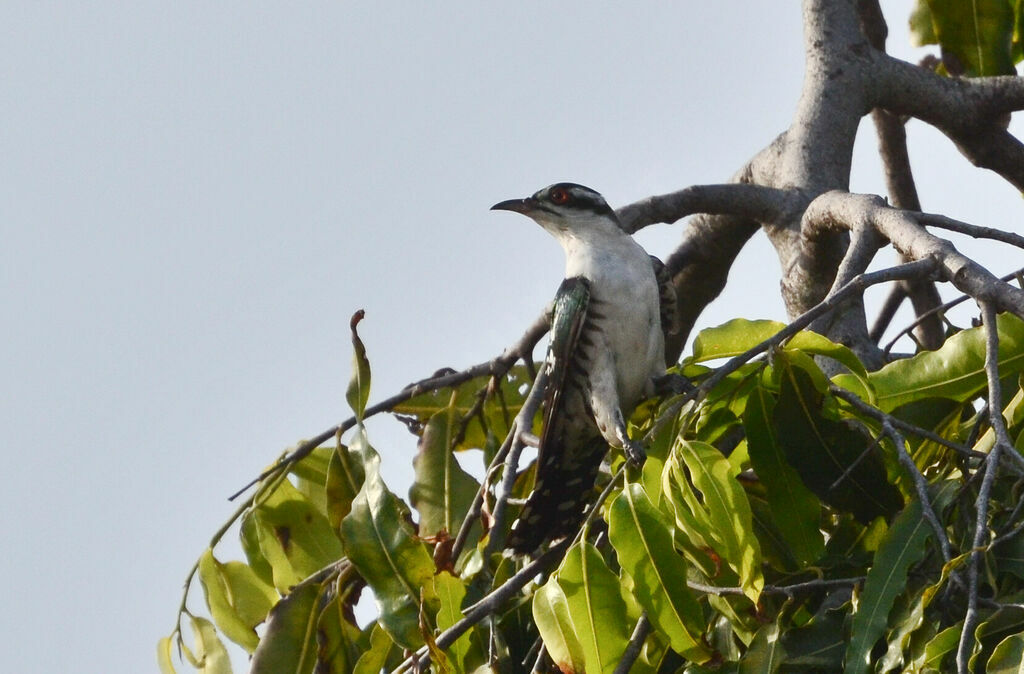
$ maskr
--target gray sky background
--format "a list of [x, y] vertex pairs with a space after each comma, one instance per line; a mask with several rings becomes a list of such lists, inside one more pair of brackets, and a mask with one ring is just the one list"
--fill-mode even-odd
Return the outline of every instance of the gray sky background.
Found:
[[[232, 507], [225, 498], [289, 446], [342, 420], [350, 360], [348, 317], [364, 307], [361, 331], [374, 367], [373, 400], [443, 366], [460, 367], [493, 357], [520, 334], [553, 294], [562, 273], [562, 252], [538, 226], [487, 211], [491, 204], [566, 178], [597, 188], [615, 205], [692, 184], [721, 182], [790, 123], [802, 76], [799, 5], [791, 2], [520, 3], [504, 8], [469, 2], [396, 4], [217, 2], [3, 3], [0, 7], [0, 294], [6, 344], [0, 355], [7, 481], [0, 493], [0, 573], [7, 582], [0, 624], [0, 669], [12, 672], [155, 672], [155, 642], [173, 628], [182, 579]], [[1021, 197], [995, 176], [970, 169], [949, 142], [917, 122], [910, 127], [911, 151], [925, 208], [986, 225], [1017, 228]], [[761, 236], [741, 256], [727, 293], [702, 317], [702, 328], [736, 316], [782, 318], [776, 257]], [[369, 426], [393, 490], [405, 495], [415, 443], [399, 424], [384, 418]], [[854, 191], [883, 191], [870, 123], [858, 143]], [[892, 28], [890, 51], [913, 58], [904, 27], [911, 2], [883, 2]], [[679, 238], [679, 226], [653, 228], [637, 237], [652, 253], [665, 256]], [[1001, 273], [1021, 264], [1019, 254], [966, 244]], [[223, 559], [238, 555], [233, 542], [220, 552]]]

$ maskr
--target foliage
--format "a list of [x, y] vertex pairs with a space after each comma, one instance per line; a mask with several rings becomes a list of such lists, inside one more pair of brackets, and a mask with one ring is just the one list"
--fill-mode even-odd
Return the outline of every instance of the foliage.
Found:
[[[186, 658], [203, 671], [228, 672], [221, 635], [253, 652], [252, 672], [337, 672], [393, 670], [413, 648], [429, 654], [437, 671], [471, 672], [488, 663], [488, 651], [517, 670], [539, 639], [563, 671], [612, 672], [642, 615], [650, 627], [633, 671], [940, 671], [949, 667], [964, 614], [963, 555], [946, 560], [922, 511], [933, 510], [954, 550], [969, 552], [977, 486], [965, 469], [978, 462], [932, 440], [909, 433], [907, 449], [928, 482], [929, 504], [920, 502], [896, 449], [874, 417], [836, 397], [833, 386], [843, 382], [903, 423], [918, 425], [956, 445], [974, 440], [974, 450], [988, 451], [987, 417], [975, 411], [986, 381], [969, 375], [984, 354], [983, 327], [961, 332], [938, 352], [924, 352], [866, 376], [843, 348], [811, 333], [801, 333], [724, 379], [697, 402], [680, 403], [679, 394], [646, 405], [634, 416], [632, 433], [648, 437], [648, 464], [612, 486], [599, 514], [546, 578], [536, 579], [442, 650], [436, 640], [493, 587], [499, 587], [527, 561], [483, 554], [490, 536], [486, 516], [477, 525], [483, 531], [453, 560], [451, 534], [471, 508], [470, 477], [453, 457], [486, 457], [469, 439], [487, 438], [488, 419], [508, 418], [502, 407], [522, 405], [522, 391], [488, 384], [487, 378], [471, 380], [446, 396], [424, 395], [412, 401], [421, 441], [413, 495], [417, 514], [384, 484], [377, 455], [359, 427], [350, 443], [321, 448], [292, 468], [291, 479], [258, 491], [243, 516], [242, 537], [247, 561], [220, 562], [208, 549], [198, 569], [212, 622], [190, 617], [197, 643]], [[994, 485], [989, 527], [1000, 537], [984, 551], [985, 582], [993, 600], [982, 608], [974, 653], [994, 671], [1012, 671], [1024, 642], [1024, 612], [998, 603], [1016, 604], [1024, 590], [1024, 532], [1019, 531], [1020, 470], [1003, 470]], [[699, 383], [716, 370], [701, 361], [742, 352], [771, 335], [772, 323], [736, 320], [700, 334], [696, 354], [681, 365]], [[1019, 447], [1023, 439], [1024, 322], [1004, 314], [999, 322], [1008, 429]], [[351, 610], [363, 587], [373, 590], [380, 621], [360, 628]], [[858, 372], [827, 378], [812, 355], [836, 355]], [[475, 391], [483, 391], [483, 406], [470, 418], [456, 409]], [[161, 668], [171, 672], [170, 639], [161, 642]], [[463, 431], [471, 421], [485, 430], [471, 435]], [[370, 368], [356, 370], [365, 384]]]

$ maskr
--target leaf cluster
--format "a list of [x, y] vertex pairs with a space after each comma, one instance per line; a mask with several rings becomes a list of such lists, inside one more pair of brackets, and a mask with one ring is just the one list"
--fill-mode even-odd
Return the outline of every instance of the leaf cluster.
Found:
[[[517, 368], [499, 379], [483, 377], [446, 391], [421, 395], [396, 408], [418, 433], [415, 480], [407, 502], [386, 487], [378, 455], [360, 425], [347, 441], [317, 449], [281, 477], [263, 482], [241, 516], [240, 536], [246, 560], [223, 562], [207, 549], [197, 566], [210, 620], [185, 611], [196, 643], [189, 649], [175, 631], [185, 660], [205, 672], [230, 672], [223, 636], [252, 653], [251, 672], [373, 672], [411, 669], [410, 653], [417, 653], [438, 672], [471, 672], [488, 665], [502, 671], [528, 671], [537, 664], [567, 672], [613, 672], [628, 651], [634, 672], [947, 671], [960, 637], [966, 601], [963, 573], [977, 511], [977, 467], [994, 443], [987, 415], [978, 411], [986, 389], [983, 328], [961, 331], [941, 347], [868, 373], [848, 349], [811, 332], [800, 332], [762, 358], [738, 368], [695, 401], [681, 394], [647, 402], [633, 415], [631, 434], [646, 437], [649, 457], [642, 470], [618, 471], [622, 458], [614, 456], [599, 486], [607, 495], [557, 565], [515, 587], [510, 598], [481, 610], [491, 592], [509, 584], [528, 561], [488, 552], [491, 530], [494, 478], [482, 485], [461, 465], [474, 460], [489, 464], [524, 399], [529, 376]], [[1009, 461], [996, 480], [988, 506], [990, 543], [983, 552], [981, 612], [973, 652], [979, 671], [1014, 671], [1024, 647], [1024, 534], [1021, 472]], [[747, 350], [785, 327], [774, 322], [737, 320], [701, 333], [680, 371], [698, 384], [715, 372], [714, 362]], [[999, 317], [1000, 373], [1008, 399], [1003, 415], [1018, 450], [1024, 440], [1024, 323], [1010, 315]], [[370, 368], [359, 341], [350, 402], [357, 413], [366, 407]], [[352, 607], [368, 587], [379, 611], [373, 624], [359, 626]], [[898, 456], [905, 450], [927, 483], [928, 503], [920, 501], [911, 472]], [[910, 430], [901, 449], [883, 429], [883, 419]], [[174, 637], [160, 641], [161, 668], [171, 673]], [[827, 359], [842, 364], [846, 372], [829, 379], [818, 365]], [[515, 496], [527, 494], [533, 474], [528, 468], [518, 476]], [[469, 533], [462, 548], [453, 549], [454, 532], [465, 525]], [[853, 392], [867, 405], [853, 406], [835, 391]], [[938, 518], [940, 532], [928, 523], [929, 511]]]

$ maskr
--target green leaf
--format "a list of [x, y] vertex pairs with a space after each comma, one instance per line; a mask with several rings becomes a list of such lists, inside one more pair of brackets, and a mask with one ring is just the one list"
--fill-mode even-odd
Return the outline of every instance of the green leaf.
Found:
[[296, 487], [306, 500], [313, 504], [323, 514], [327, 515], [327, 505], [325, 493], [325, 488], [329, 466], [334, 449], [327, 446], [322, 446], [317, 448], [291, 468], [290, 473], [297, 478]]
[[[1014, 11], [1009, 0], [928, 0], [934, 36], [942, 47], [944, 61], [948, 66], [950, 56], [954, 57], [967, 76], [980, 76], [1015, 74], [1012, 48], [1014, 29]], [[954, 74], [959, 74], [959, 69], [952, 69]]]
[[369, 447], [364, 434], [357, 430], [351, 448], [339, 442], [332, 455], [328, 467], [325, 486], [326, 512], [331, 526], [337, 529], [344, 518], [351, 510], [351, 504], [361, 488], [364, 478], [363, 463], [361, 457], [366, 455], [366, 452], [358, 452], [359, 447]]
[[[440, 607], [437, 614], [437, 630], [443, 631], [455, 624], [464, 617], [461, 609], [461, 605], [466, 593], [466, 588], [462, 580], [453, 576], [445, 570], [434, 577], [435, 590], [440, 602]], [[471, 644], [468, 630], [454, 642], [447, 650], [449, 658], [456, 671], [460, 673], [465, 671], [465, 660]]]
[[984, 663], [991, 657], [997, 644], [1001, 642], [1005, 637], [1024, 631], [1024, 610], [1018, 606], [1002, 606], [979, 624], [975, 631], [976, 647], [967, 667], [972, 671], [981, 671], [980, 663]]
[[395, 647], [395, 643], [379, 622], [372, 629], [369, 649], [361, 656], [356, 664], [353, 674], [379, 674], [386, 669], [386, 664]]
[[663, 474], [663, 488], [673, 508], [678, 526], [685, 531], [697, 533], [707, 546], [714, 548], [737, 574], [746, 596], [753, 602], [757, 601], [764, 583], [761, 571], [761, 550], [753, 529], [751, 509], [745, 493], [735, 477], [738, 472], [718, 450], [704, 443], [679, 440], [672, 449]]
[[172, 662], [172, 641], [170, 637], [163, 637], [158, 641], [157, 650], [157, 659], [161, 674], [177, 674]]
[[986, 671], [990, 674], [1024, 674], [1024, 633], [1019, 633], [1007, 637], [998, 644], [988, 662]]
[[837, 591], [826, 597], [813, 617], [807, 622], [799, 627], [783, 633], [780, 640], [787, 655], [786, 661], [787, 671], [837, 672], [841, 670], [844, 651], [844, 620], [849, 610], [849, 591]]
[[379, 621], [395, 642], [404, 648], [417, 649], [423, 642], [419, 629], [421, 606], [421, 593], [431, 594], [434, 569], [432, 557], [424, 544], [416, 537], [407, 521], [409, 511], [403, 502], [387, 489], [379, 473], [380, 457], [373, 453], [365, 466], [365, 480], [348, 516], [342, 521], [341, 530], [349, 559], [373, 590], [379, 610]]
[[778, 321], [762, 320], [733, 319], [719, 326], [703, 330], [694, 339], [692, 355], [684, 361], [688, 364], [723, 358], [729, 358], [743, 353], [775, 335], [786, 326]]
[[911, 40], [911, 46], [920, 47], [931, 44], [938, 44], [938, 38], [935, 32], [932, 16], [928, 0], [917, 0], [909, 20]]
[[780, 626], [778, 620], [763, 625], [755, 635], [746, 652], [740, 660], [738, 674], [775, 674], [786, 660], [786, 653], [779, 638]]
[[628, 642], [630, 625], [627, 617], [626, 606], [619, 593], [619, 581], [593, 545], [584, 542], [571, 547], [557, 572], [557, 581], [565, 595], [570, 616], [584, 653], [587, 674], [613, 672]]
[[[951, 337], [938, 350], [922, 352], [911, 358], [898, 360], [869, 375], [870, 380], [876, 392], [876, 404], [882, 411], [889, 412], [910, 402], [930, 398], [948, 398], [962, 403], [978, 395], [986, 386], [984, 367], [986, 337], [983, 326], [962, 331]], [[1001, 314], [997, 320], [999, 340], [999, 368], [1001, 377], [1024, 370], [1024, 322], [1010, 314]]]
[[260, 551], [273, 569], [273, 583], [280, 593], [284, 593], [310, 575], [342, 557], [341, 542], [325, 516], [312, 504], [288, 481], [283, 481], [266, 501], [247, 513], [246, 518], [252, 522]]
[[930, 640], [925, 649], [925, 665], [933, 670], [938, 670], [943, 671], [942, 665], [942, 661], [957, 648], [963, 626], [963, 620], [958, 623], [943, 630]]
[[475, 497], [480, 485], [475, 479], [460, 467], [452, 449], [454, 437], [457, 431], [458, 420], [454, 408], [450, 407], [432, 416], [420, 439], [418, 453], [414, 459], [415, 479], [409, 493], [410, 501], [420, 514], [420, 536], [434, 536], [442, 530], [454, 534], [459, 528]]
[[363, 633], [352, 620], [351, 596], [343, 590], [339, 594], [335, 594], [322, 610], [317, 623], [317, 650], [318, 668], [315, 674], [347, 674], [353, 670], [358, 659], [368, 645]]
[[208, 548], [199, 559], [198, 572], [210, 613], [219, 630], [230, 639], [252, 653], [260, 641], [254, 628], [263, 621], [278, 598], [274, 588], [260, 580], [249, 566], [238, 562], [229, 562], [226, 566], [215, 559], [212, 550]]
[[765, 486], [766, 499], [771, 509], [773, 520], [788, 544], [792, 555], [802, 565], [809, 565], [818, 559], [824, 550], [824, 541], [820, 530], [821, 506], [816, 496], [803, 484], [797, 471], [789, 464], [770, 423], [775, 407], [775, 399], [764, 387], [758, 386], [749, 397], [743, 420], [751, 463], [758, 477]]
[[[802, 369], [782, 361], [775, 364], [781, 376], [780, 392], [773, 416], [773, 428], [776, 437], [780, 439], [789, 464], [797, 469], [805, 485], [823, 501], [832, 506], [853, 514], [864, 524], [881, 515], [887, 516], [899, 510], [903, 501], [898, 490], [887, 481], [887, 474], [880, 456], [881, 447], [871, 448], [872, 443], [865, 430], [852, 420], [837, 421], [823, 416], [825, 403], [834, 403], [834, 399], [825, 396], [815, 387], [809, 374]], [[854, 469], [843, 477], [850, 466]]]
[[532, 600], [532, 614], [546, 649], [556, 666], [565, 674], [581, 673], [585, 671], [585, 665], [583, 648], [577, 636], [570, 617], [568, 603], [561, 586], [552, 578], [534, 592]]
[[[484, 423], [481, 423], [480, 415], [473, 417], [467, 425], [464, 436], [456, 449], [486, 448], [488, 428], [494, 436], [503, 437], [507, 434], [511, 423], [521, 408], [532, 382], [524, 366], [512, 367], [505, 377], [499, 378], [497, 388], [484, 404], [482, 412]], [[415, 417], [420, 423], [425, 423], [432, 417], [442, 411], [452, 408], [456, 418], [460, 419], [466, 416], [477, 403], [479, 392], [491, 390], [490, 375], [475, 378], [458, 386], [453, 390], [430, 391], [416, 396], [394, 407], [394, 413]]]
[[319, 618], [318, 599], [322, 590], [318, 584], [309, 583], [297, 586], [292, 592], [280, 600], [270, 613], [264, 635], [253, 655], [249, 674], [308, 674], [312, 672], [317, 660], [316, 630]]
[[[871, 663], [871, 652], [875, 643], [885, 630], [890, 610], [897, 595], [906, 590], [907, 573], [911, 566], [922, 559], [925, 553], [925, 541], [934, 534], [923, 515], [922, 504], [916, 499], [908, 505], [892, 524], [883, 542], [876, 552], [872, 566], [868, 573], [857, 611], [854, 616], [850, 641], [846, 655], [845, 673], [867, 672]], [[948, 501], [956, 490], [947, 482], [938, 500]]]
[[214, 625], [208, 620], [198, 617], [190, 617], [193, 632], [195, 637], [194, 652], [194, 657], [197, 663], [197, 669], [204, 674], [231, 674], [232, 670], [229, 656], [223, 644], [218, 637]]
[[370, 365], [366, 355], [365, 347], [357, 332], [357, 326], [364, 316], [364, 310], [359, 310], [352, 317], [350, 322], [351, 336], [353, 347], [353, 373], [346, 394], [346, 399], [357, 419], [361, 424], [369, 396], [371, 378]]
[[703, 612], [688, 588], [677, 580], [687, 577], [687, 565], [674, 549], [670, 532], [660, 513], [653, 505], [640, 484], [627, 484], [611, 506], [609, 516], [609, 539], [617, 553], [619, 562], [633, 582], [633, 593], [655, 627], [670, 639], [672, 649], [689, 659], [704, 662], [711, 658], [700, 640], [705, 627]]

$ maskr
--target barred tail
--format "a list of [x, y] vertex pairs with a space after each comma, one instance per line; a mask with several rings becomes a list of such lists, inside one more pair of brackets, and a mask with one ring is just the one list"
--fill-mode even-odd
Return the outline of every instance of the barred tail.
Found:
[[537, 549], [543, 542], [574, 534], [582, 522], [585, 508], [591, 499], [593, 489], [601, 462], [608, 449], [608, 443], [598, 435], [590, 440], [582, 447], [572, 452], [545, 452], [545, 465], [539, 466], [535, 485], [511, 531], [507, 540], [507, 547], [519, 554], [528, 554]]

